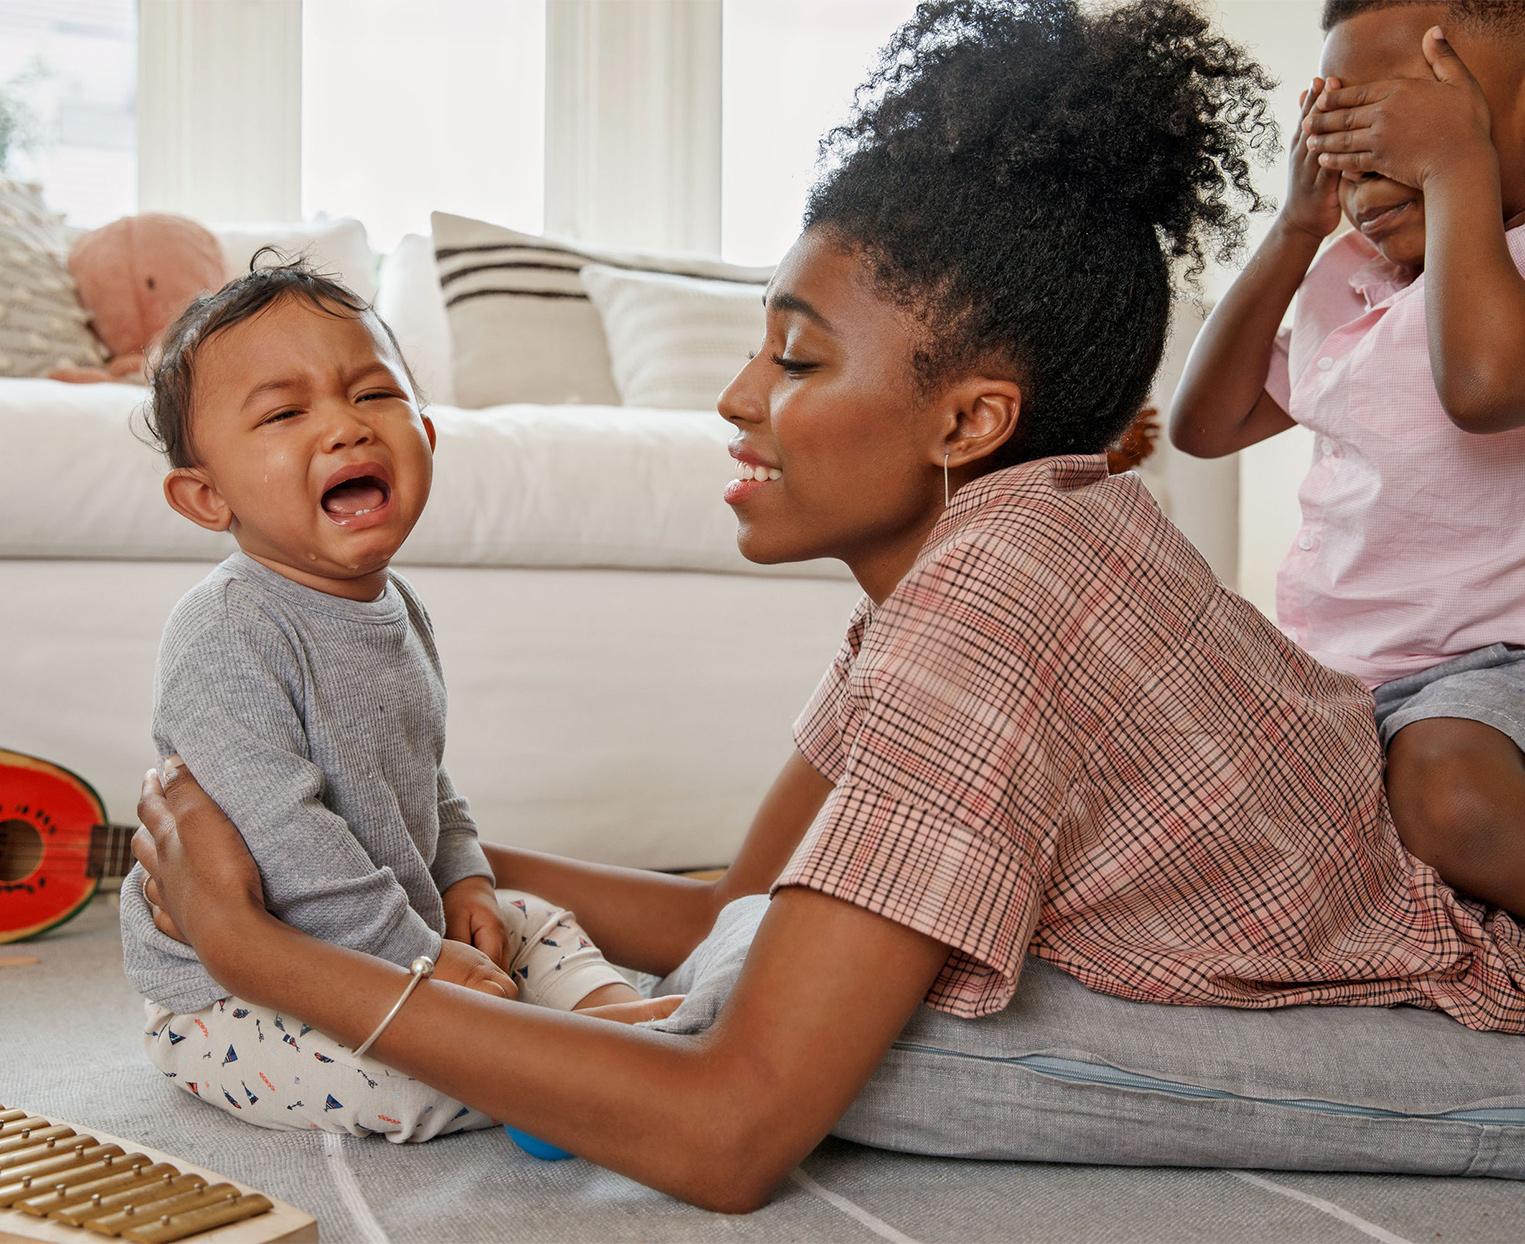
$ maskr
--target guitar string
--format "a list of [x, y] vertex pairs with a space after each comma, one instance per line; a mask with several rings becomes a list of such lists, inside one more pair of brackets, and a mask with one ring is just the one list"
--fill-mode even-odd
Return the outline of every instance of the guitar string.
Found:
[[104, 875], [123, 875], [130, 870], [133, 857], [131, 853], [131, 839], [137, 827], [114, 824], [103, 826], [91, 826], [92, 830], [103, 827], [107, 832], [100, 844], [79, 842], [69, 843], [49, 842], [42, 828], [26, 822], [43, 837], [43, 850], [38, 869], [46, 862], [58, 863], [82, 859], [88, 864], [95, 857], [101, 857]]

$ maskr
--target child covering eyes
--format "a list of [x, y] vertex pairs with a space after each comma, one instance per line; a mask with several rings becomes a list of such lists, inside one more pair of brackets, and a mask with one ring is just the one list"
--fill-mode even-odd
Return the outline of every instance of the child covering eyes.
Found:
[[[1293, 639], [1325, 664], [1363, 679], [1374, 692], [1375, 719], [1387, 756], [1386, 791], [1404, 845], [1456, 889], [1525, 915], [1525, 458], [1525, 126], [1525, 4], [1327, 1], [1322, 72], [1304, 93], [1300, 127], [1292, 144], [1287, 198], [1266, 241], [1210, 317], [1195, 346], [1174, 405], [1172, 435], [1180, 448], [1208, 457], [1229, 453], [1299, 424], [1317, 433], [1314, 461], [1300, 492], [1302, 527], [1277, 576], [1277, 618]], [[1295, 293], [1299, 302], [1289, 334], [1277, 330]], [[1343, 217], [1352, 227], [1324, 247]]]

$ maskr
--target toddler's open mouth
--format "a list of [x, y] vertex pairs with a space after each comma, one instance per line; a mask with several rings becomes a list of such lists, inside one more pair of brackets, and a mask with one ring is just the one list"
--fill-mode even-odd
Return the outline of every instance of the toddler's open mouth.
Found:
[[384, 476], [362, 467], [346, 469], [324, 492], [321, 499], [322, 510], [333, 520], [342, 525], [348, 525], [359, 519], [372, 515], [386, 508], [391, 498], [391, 486]]

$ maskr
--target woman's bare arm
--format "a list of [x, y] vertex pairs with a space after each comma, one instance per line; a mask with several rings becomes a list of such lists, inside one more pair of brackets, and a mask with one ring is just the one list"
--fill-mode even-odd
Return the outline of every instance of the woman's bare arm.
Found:
[[576, 912], [583, 927], [609, 958], [626, 966], [661, 975], [675, 969], [709, 931], [720, 908], [737, 897], [768, 891], [831, 790], [831, 785], [797, 751], [792, 754], [761, 803], [736, 860], [719, 881], [705, 882], [642, 870], [595, 864], [489, 843], [482, 843], [500, 887], [522, 889]]
[[[825, 1134], [866, 1082], [927, 991], [949, 952], [946, 946], [903, 926], [814, 891], [787, 887], [770, 906], [734, 994], [713, 1029], [699, 1038], [678, 1037], [513, 1003], [432, 980], [418, 989], [373, 1049], [380, 1059], [506, 1122], [654, 1187], [710, 1209], [738, 1213], [756, 1208]], [[407, 974], [399, 967], [301, 935], [268, 915], [260, 902], [257, 870], [233, 827], [181, 771], [164, 794], [150, 775], [138, 810], [145, 826], [133, 846], [152, 877], [165, 922], [185, 935], [216, 979], [237, 996], [283, 1009], [353, 1047], [364, 1039], [400, 994]]]

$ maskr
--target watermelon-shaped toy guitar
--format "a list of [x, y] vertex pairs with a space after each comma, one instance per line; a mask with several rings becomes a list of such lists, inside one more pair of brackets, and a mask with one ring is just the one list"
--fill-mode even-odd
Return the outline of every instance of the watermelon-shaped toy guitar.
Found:
[[99, 795], [86, 781], [62, 767], [0, 748], [0, 944], [25, 939], [61, 924], [80, 912], [96, 892], [102, 878], [124, 876], [133, 863], [129, 845], [136, 826], [110, 824]]

